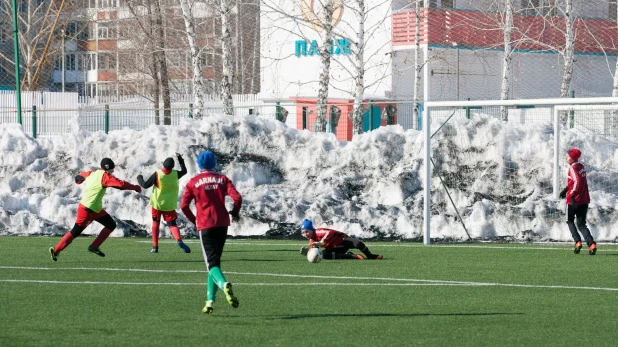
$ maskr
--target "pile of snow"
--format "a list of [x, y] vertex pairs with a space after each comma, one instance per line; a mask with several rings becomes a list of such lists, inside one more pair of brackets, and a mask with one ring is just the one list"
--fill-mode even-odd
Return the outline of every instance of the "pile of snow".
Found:
[[[151, 126], [143, 131], [126, 130], [90, 133], [76, 131], [66, 136], [35, 139], [23, 132], [19, 125], [0, 125], [0, 234], [23, 235], [61, 235], [72, 227], [83, 187], [74, 183], [72, 178], [79, 172], [98, 168], [100, 160], [105, 157], [112, 158], [116, 164], [115, 176], [135, 184], [137, 175], [149, 176], [162, 167], [163, 160], [177, 152], [183, 154], [190, 173], [181, 179], [181, 188], [198, 170], [194, 158], [203, 150], [213, 150], [218, 156], [218, 170], [232, 179], [244, 199], [240, 223], [231, 225], [230, 234], [236, 236], [285, 236], [298, 233], [299, 221], [308, 217], [318, 226], [328, 226], [363, 238], [418, 239], [422, 236], [423, 182], [422, 134], [413, 130], [404, 131], [400, 126], [387, 126], [357, 137], [351, 142], [340, 142], [331, 134], [318, 134], [292, 129], [279, 122], [252, 117], [211, 116], [202, 120], [185, 120], [178, 126]], [[553, 199], [551, 193], [553, 146], [553, 129], [546, 125], [518, 126], [479, 116], [475, 119], [451, 121], [433, 140], [434, 155], [432, 238], [468, 239], [440, 184], [439, 173], [447, 186], [472, 238], [494, 238], [570, 240], [563, 212], [564, 202]], [[589, 215], [589, 224], [596, 239], [613, 241], [617, 234], [612, 228], [616, 223], [616, 188], [609, 188], [616, 181], [618, 146], [593, 135], [567, 131], [562, 137], [562, 147], [579, 146], [584, 153], [582, 160], [588, 169], [593, 201]], [[149, 234], [151, 219], [149, 201], [150, 189], [138, 193], [110, 188], [104, 198], [104, 208], [116, 218], [119, 226], [112, 236]], [[96, 222], [83, 233], [96, 234], [101, 228]], [[194, 229], [183, 222], [180, 230], [191, 234]], [[593, 182], [606, 182], [595, 189]]]

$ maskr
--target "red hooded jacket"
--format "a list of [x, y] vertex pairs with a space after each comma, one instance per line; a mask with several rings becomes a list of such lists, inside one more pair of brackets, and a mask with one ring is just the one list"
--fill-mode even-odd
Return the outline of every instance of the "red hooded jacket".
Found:
[[570, 204], [571, 197], [574, 197], [576, 204], [590, 204], [590, 199], [585, 168], [580, 162], [574, 162], [570, 164], [568, 173], [567, 184], [567, 188], [566, 203]]

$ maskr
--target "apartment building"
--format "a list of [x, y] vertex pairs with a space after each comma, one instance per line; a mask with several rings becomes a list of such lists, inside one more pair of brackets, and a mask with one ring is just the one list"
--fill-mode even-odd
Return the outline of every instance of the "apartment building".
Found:
[[[161, 18], [156, 17], [157, 10], [153, 1], [101, 0], [84, 0], [81, 7], [73, 15], [65, 34], [64, 47], [64, 60], [59, 54], [54, 67], [51, 89], [58, 90], [75, 91], [86, 97], [102, 97], [108, 100], [137, 95], [152, 98], [154, 80], [160, 68], [154, 66], [155, 52], [164, 52], [171, 94], [192, 94], [193, 87], [191, 55], [187, 42], [185, 26], [178, 0], [159, 0]], [[255, 2], [239, 2], [232, 15], [233, 56], [235, 69], [235, 84], [242, 87], [234, 92], [257, 92], [259, 85], [259, 66], [252, 63], [259, 47], [259, 25]], [[203, 75], [207, 92], [218, 92], [222, 74], [220, 45], [221, 23], [219, 11], [211, 4], [196, 2], [192, 11], [195, 21]], [[162, 45], [157, 44], [155, 32], [160, 29], [163, 37]], [[253, 90], [248, 90], [249, 86], [253, 86]]]

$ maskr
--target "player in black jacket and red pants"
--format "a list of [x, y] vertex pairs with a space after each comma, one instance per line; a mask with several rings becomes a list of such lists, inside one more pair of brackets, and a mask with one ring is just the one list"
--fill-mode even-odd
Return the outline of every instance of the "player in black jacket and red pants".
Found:
[[[578, 231], [582, 234], [589, 248], [589, 255], [595, 255], [597, 249], [596, 244], [586, 224], [586, 218], [590, 199], [585, 168], [582, 164], [578, 162], [582, 152], [575, 148], [567, 150], [566, 161], [569, 165], [567, 183], [567, 187], [562, 190], [560, 194], [560, 198], [566, 198], [567, 208], [567, 224], [575, 243], [574, 253], [579, 254], [582, 247], [581, 238]], [[575, 224], [575, 218], [578, 218]]]

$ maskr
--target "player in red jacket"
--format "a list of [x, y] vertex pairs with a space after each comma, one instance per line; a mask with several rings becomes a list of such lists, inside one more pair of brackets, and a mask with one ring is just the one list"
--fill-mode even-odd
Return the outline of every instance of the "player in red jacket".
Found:
[[[582, 247], [581, 238], [578, 231], [582, 234], [589, 248], [589, 255], [595, 255], [597, 248], [596, 244], [586, 224], [586, 218], [590, 201], [586, 173], [584, 166], [578, 161], [582, 152], [575, 148], [572, 148], [567, 151], [566, 157], [566, 161], [569, 165], [567, 183], [567, 187], [562, 190], [560, 194], [560, 198], [566, 198], [567, 210], [567, 223], [570, 232], [575, 242], [574, 254], [579, 254]], [[578, 218], [575, 224], [575, 218]]]
[[[305, 219], [301, 225], [301, 232], [304, 237], [310, 240], [310, 247], [324, 247], [323, 255], [324, 259], [358, 259], [362, 260], [366, 259], [362, 255], [348, 252], [351, 249], [357, 249], [364, 253], [367, 259], [379, 260], [383, 258], [382, 255], [372, 254], [368, 248], [363, 242], [356, 238], [351, 237], [344, 233], [336, 230], [325, 228], [319, 228], [315, 229], [312, 224], [311, 220]], [[301, 249], [301, 255], [306, 255], [309, 248], [305, 247]]]
[[57, 261], [57, 257], [59, 253], [72, 243], [73, 239], [79, 236], [82, 232], [92, 221], [96, 221], [104, 226], [100, 233], [88, 248], [89, 251], [102, 257], [106, 256], [103, 252], [99, 250], [100, 246], [113, 231], [116, 227], [116, 224], [112, 217], [103, 209], [102, 200], [107, 188], [111, 187], [123, 190], [133, 190], [139, 193], [141, 190], [140, 186], [128, 183], [113, 176], [115, 165], [113, 161], [109, 158], [105, 158], [100, 163], [101, 169], [97, 170], [81, 172], [79, 175], [75, 176], [75, 183], [85, 185], [83, 196], [77, 210], [77, 217], [73, 228], [62, 237], [55, 247], [51, 247], [50, 250], [52, 260]]
[[[218, 288], [223, 290], [230, 305], [235, 308], [239, 306], [239, 302], [232, 290], [232, 284], [226, 280], [220, 268], [221, 257], [230, 224], [230, 214], [234, 221], [238, 221], [242, 198], [229, 178], [214, 171], [216, 164], [216, 159], [214, 153], [207, 151], [199, 154], [197, 162], [201, 172], [189, 180], [186, 186], [185, 191], [182, 197], [180, 206], [189, 221], [195, 224], [199, 233], [203, 252], [208, 272], [207, 293], [206, 304], [202, 312], [209, 314], [213, 314], [213, 306]], [[225, 195], [232, 197], [234, 204], [232, 211], [228, 212], [225, 205]], [[190, 205], [194, 200], [196, 208], [196, 216], [191, 210]]]

